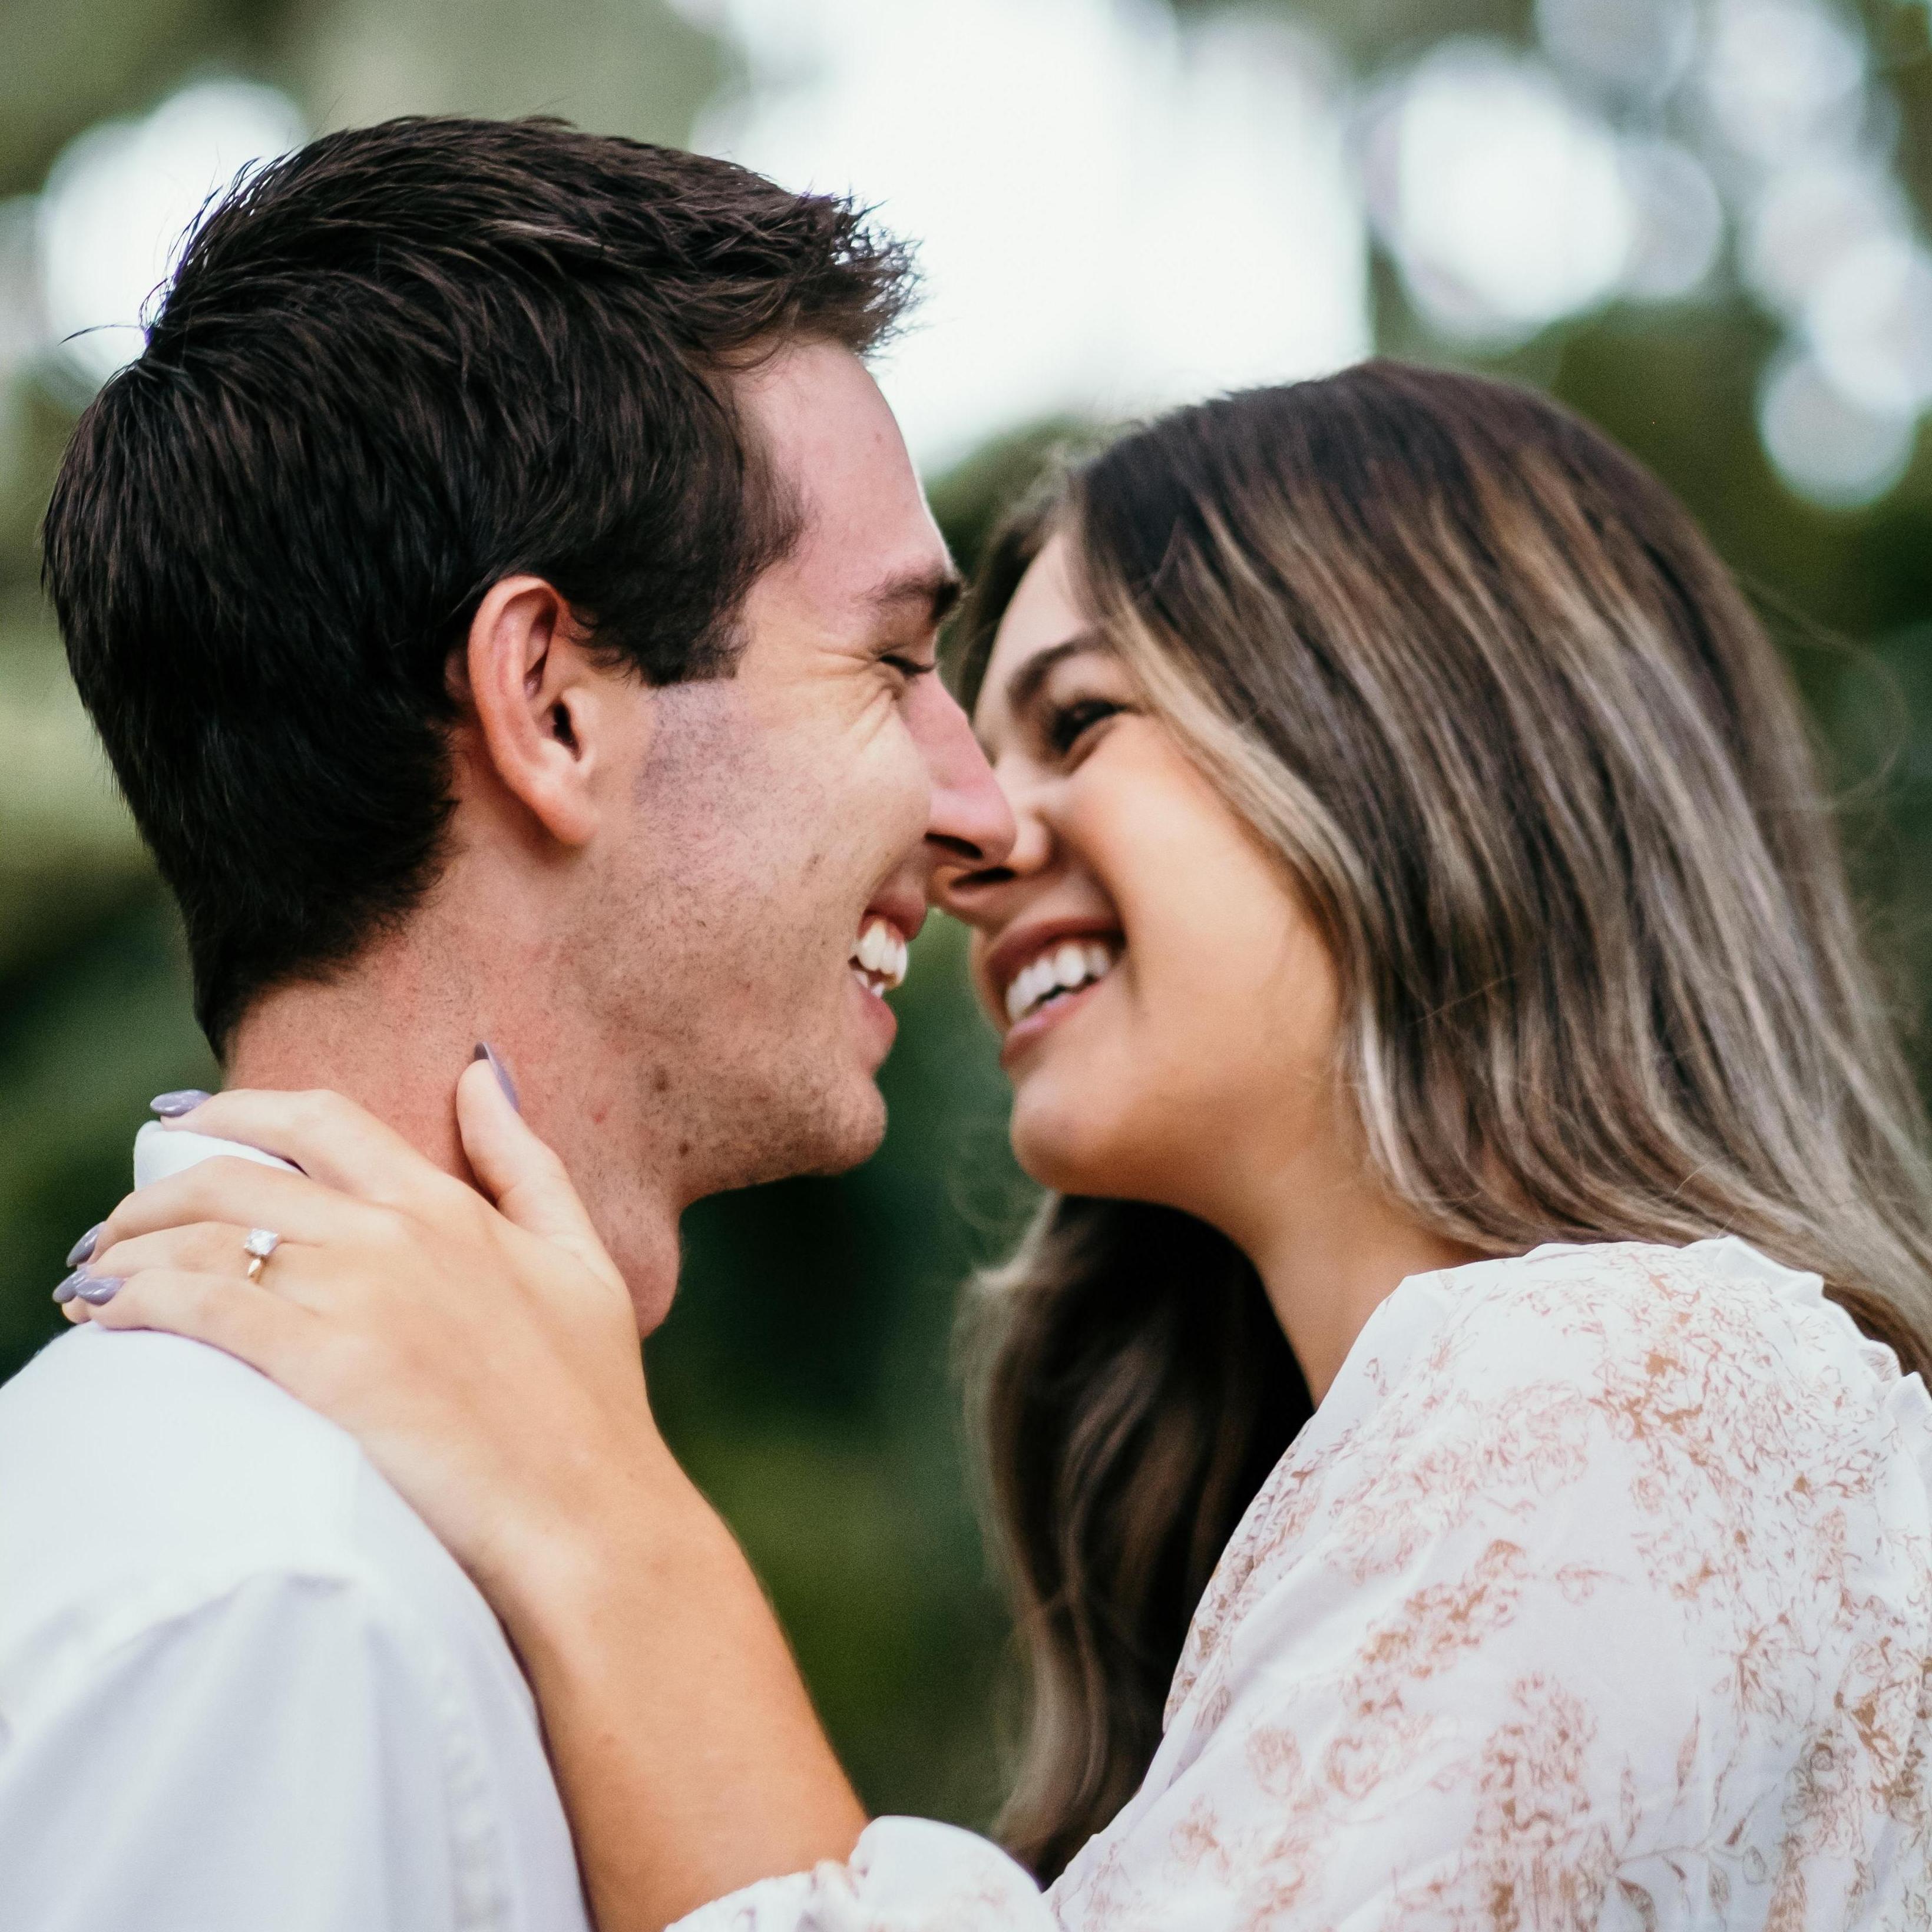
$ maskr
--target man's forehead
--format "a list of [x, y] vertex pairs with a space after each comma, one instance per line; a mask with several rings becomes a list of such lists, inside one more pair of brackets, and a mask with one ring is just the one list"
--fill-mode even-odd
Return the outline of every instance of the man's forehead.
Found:
[[952, 607], [959, 593], [960, 577], [908, 464], [896, 484], [892, 476], [818, 476], [796, 498], [800, 518], [797, 537], [787, 562], [796, 580], [817, 596], [832, 598], [882, 622], [902, 622], [923, 616], [935, 620]]
[[803, 344], [782, 350], [742, 381], [741, 404], [780, 474], [798, 488], [814, 487], [823, 491], [828, 481], [891, 466], [910, 472], [910, 464], [896, 418], [864, 362], [850, 350], [830, 344]]
[[877, 610], [884, 616], [902, 616], [910, 606], [941, 610], [952, 601], [954, 572], [891, 410], [862, 362], [849, 351], [826, 344], [806, 344], [784, 352], [747, 385], [746, 408], [765, 440], [766, 455], [800, 517], [797, 539], [781, 570], [808, 581], [814, 594]]

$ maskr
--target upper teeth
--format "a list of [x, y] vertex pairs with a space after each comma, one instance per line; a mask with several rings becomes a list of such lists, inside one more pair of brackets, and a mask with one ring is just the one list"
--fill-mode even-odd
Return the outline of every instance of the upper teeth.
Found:
[[874, 990], [892, 990], [900, 986], [905, 978], [908, 960], [908, 942], [886, 921], [876, 918], [868, 921], [850, 950], [850, 960], [868, 983], [875, 980], [880, 984]]
[[1070, 991], [1104, 976], [1115, 960], [1114, 950], [1108, 944], [1097, 940], [1067, 940], [1046, 950], [1018, 973], [1007, 987], [1004, 1001], [1010, 1022], [1016, 1024], [1054, 994], [1063, 990]]

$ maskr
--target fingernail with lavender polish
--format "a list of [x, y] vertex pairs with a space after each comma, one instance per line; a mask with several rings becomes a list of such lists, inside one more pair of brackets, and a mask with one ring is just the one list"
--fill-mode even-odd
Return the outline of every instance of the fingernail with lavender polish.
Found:
[[189, 1089], [170, 1090], [157, 1096], [149, 1102], [151, 1111], [164, 1119], [174, 1119], [190, 1112], [212, 1096], [203, 1090]]
[[124, 1278], [92, 1276], [82, 1270], [76, 1277], [76, 1292], [80, 1298], [92, 1306], [100, 1306], [112, 1300], [124, 1284]]
[[487, 1044], [478, 1042], [472, 1058], [488, 1062], [502, 1090], [514, 1110], [521, 1112], [516, 1088], [508, 1072], [499, 1058]]
[[92, 1258], [100, 1235], [106, 1224], [103, 1222], [94, 1224], [77, 1240], [66, 1256], [66, 1265], [70, 1269], [76, 1268]]
[[56, 1304], [65, 1305], [76, 1298], [79, 1286], [85, 1276], [77, 1269], [62, 1280], [52, 1292], [52, 1299]]

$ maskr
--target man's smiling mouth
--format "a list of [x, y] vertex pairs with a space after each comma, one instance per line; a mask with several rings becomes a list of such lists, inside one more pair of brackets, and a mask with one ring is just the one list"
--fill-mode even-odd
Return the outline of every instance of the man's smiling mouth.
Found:
[[908, 941], [890, 922], [875, 916], [867, 920], [851, 949], [848, 960], [855, 977], [867, 990], [879, 995], [895, 989], [903, 983], [908, 970]]

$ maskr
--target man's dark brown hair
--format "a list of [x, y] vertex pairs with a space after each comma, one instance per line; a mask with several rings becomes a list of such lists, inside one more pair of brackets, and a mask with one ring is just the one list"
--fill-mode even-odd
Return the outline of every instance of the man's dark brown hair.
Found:
[[493, 583], [526, 572], [551, 582], [612, 658], [657, 684], [730, 674], [736, 610], [752, 579], [792, 540], [794, 514], [746, 442], [733, 403], [732, 373], [773, 345], [811, 338], [867, 351], [897, 320], [910, 289], [906, 256], [842, 200], [794, 194], [730, 164], [538, 121], [408, 118], [328, 136], [248, 178], [199, 227], [136, 362], [110, 382], [81, 419], [45, 520], [45, 570], [76, 679], [138, 822], [183, 909], [201, 1023], [218, 1049], [259, 991], [340, 962], [412, 906], [434, 877], [448, 811], [447, 663]]

